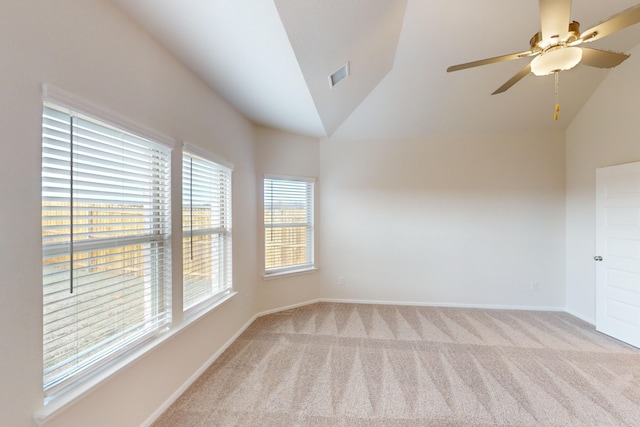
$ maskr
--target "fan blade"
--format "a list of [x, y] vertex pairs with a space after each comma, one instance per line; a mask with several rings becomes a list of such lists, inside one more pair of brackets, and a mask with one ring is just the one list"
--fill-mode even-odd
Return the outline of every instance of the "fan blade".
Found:
[[528, 74], [531, 70], [530, 64], [528, 64], [509, 80], [505, 83], [499, 88], [492, 93], [492, 95], [498, 94], [504, 92], [514, 85]]
[[612, 68], [618, 65], [631, 56], [627, 54], [582, 47], [582, 58], [581, 63], [590, 66], [600, 68]]
[[539, 0], [542, 40], [553, 45], [565, 39], [568, 33], [571, 11], [571, 0]]
[[501, 56], [484, 59], [467, 63], [451, 66], [447, 68], [447, 72], [451, 72], [460, 70], [494, 63], [507, 61], [521, 58], [526, 57], [537, 54], [539, 52], [534, 52], [530, 50], [522, 52], [510, 54]]
[[580, 36], [579, 40], [586, 42], [591, 42], [600, 39], [625, 28], [640, 22], [640, 4], [630, 8], [591, 28], [583, 32]]

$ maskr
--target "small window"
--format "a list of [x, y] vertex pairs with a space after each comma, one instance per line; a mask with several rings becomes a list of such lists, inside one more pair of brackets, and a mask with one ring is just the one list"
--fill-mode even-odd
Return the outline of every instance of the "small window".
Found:
[[51, 396], [61, 389], [74, 383], [166, 328], [170, 321], [170, 224], [169, 220], [170, 162], [170, 148], [56, 104], [46, 102], [43, 111], [42, 160], [43, 331], [44, 383], [45, 396]]
[[266, 177], [264, 181], [264, 217], [265, 239], [265, 277], [314, 269], [314, 180], [301, 178], [288, 178]]
[[191, 152], [186, 146], [183, 152], [182, 194], [183, 200], [183, 310], [188, 311], [232, 288], [231, 237], [231, 170], [223, 166]]

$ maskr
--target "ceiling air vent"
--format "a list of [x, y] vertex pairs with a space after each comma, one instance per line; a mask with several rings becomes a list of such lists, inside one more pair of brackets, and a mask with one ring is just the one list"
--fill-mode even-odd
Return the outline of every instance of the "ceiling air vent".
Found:
[[346, 64], [341, 67], [336, 71], [332, 74], [329, 77], [330, 88], [332, 88], [338, 84], [339, 82], [343, 80], [349, 76], [349, 63], [347, 62]]

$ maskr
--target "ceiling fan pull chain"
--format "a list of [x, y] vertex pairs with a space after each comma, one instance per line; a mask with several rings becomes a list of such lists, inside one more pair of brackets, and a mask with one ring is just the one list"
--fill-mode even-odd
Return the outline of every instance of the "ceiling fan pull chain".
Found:
[[555, 71], [554, 73], [555, 77], [555, 105], [554, 120], [558, 120], [559, 113], [560, 109], [559, 98], [559, 71]]

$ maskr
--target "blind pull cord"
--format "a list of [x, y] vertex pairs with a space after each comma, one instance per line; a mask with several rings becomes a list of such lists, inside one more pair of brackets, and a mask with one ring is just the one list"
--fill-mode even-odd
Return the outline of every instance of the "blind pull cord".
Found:
[[193, 157], [190, 157], [190, 260], [193, 261]]
[[270, 226], [271, 224], [270, 231], [270, 239], [272, 242], [273, 238], [273, 222], [274, 214], [273, 203], [274, 199], [273, 198], [273, 181], [270, 181]]
[[75, 278], [74, 269], [74, 118], [72, 114], [70, 117], [70, 276], [70, 293], [73, 294], [74, 290], [74, 276]]

